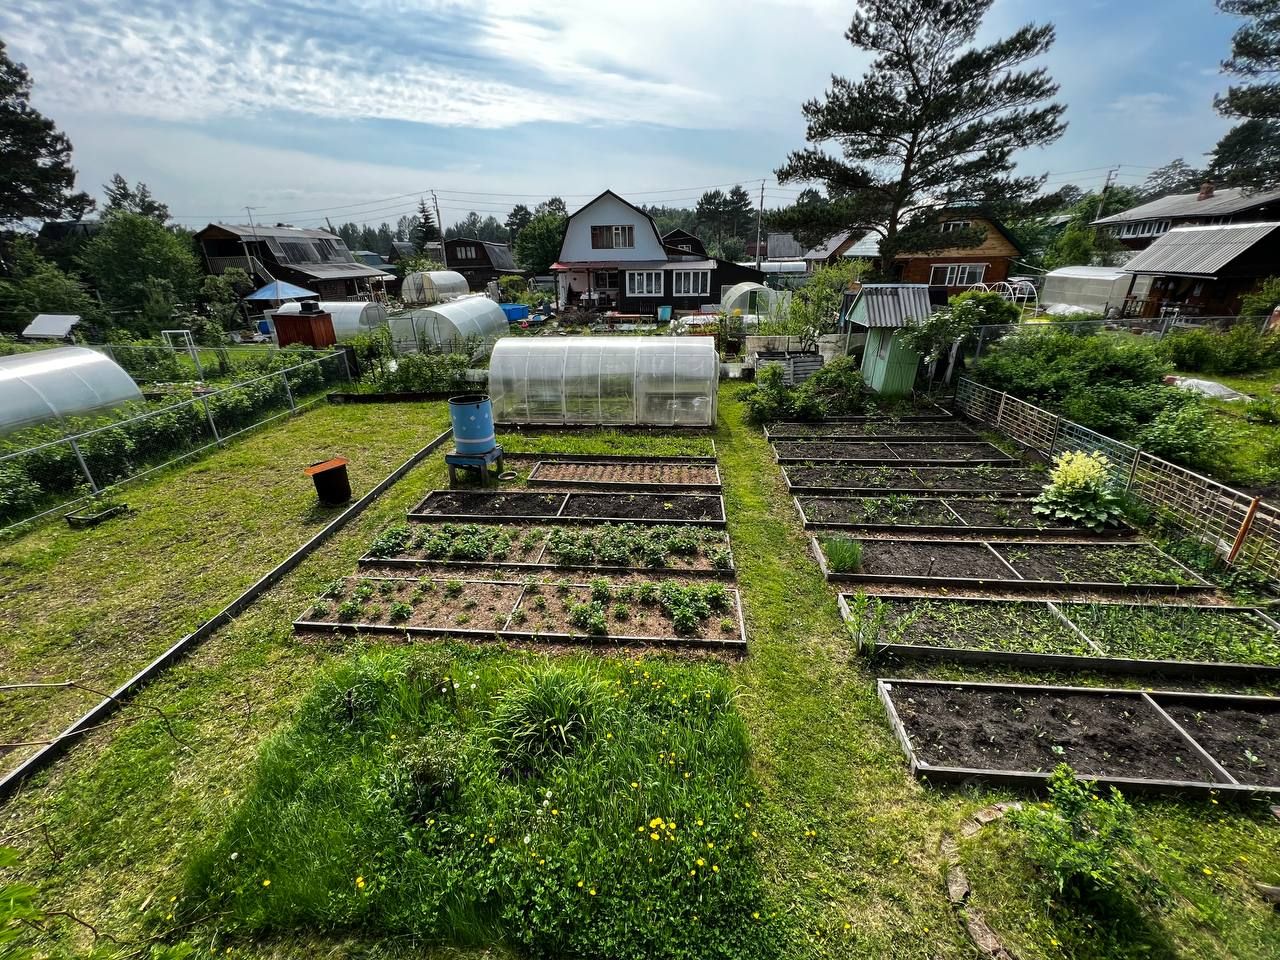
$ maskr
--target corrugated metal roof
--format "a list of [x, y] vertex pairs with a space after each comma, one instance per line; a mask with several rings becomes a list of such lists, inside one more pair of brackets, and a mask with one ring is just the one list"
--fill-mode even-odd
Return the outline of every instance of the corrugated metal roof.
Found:
[[1133, 257], [1123, 268], [1125, 272], [1134, 274], [1181, 275], [1211, 277], [1280, 227], [1280, 222], [1257, 223], [1177, 228], [1170, 231]]
[[299, 264], [290, 263], [281, 265], [286, 269], [318, 279], [375, 278], [386, 278], [394, 275], [357, 263], [313, 263]]
[[69, 335], [73, 327], [81, 322], [81, 316], [74, 315], [38, 314], [23, 331], [22, 335], [26, 337], [62, 339]]
[[914, 319], [922, 319], [929, 316], [934, 311], [929, 297], [929, 286], [924, 284], [866, 284], [858, 292], [850, 309], [850, 319], [852, 323], [871, 328], [893, 328], [906, 326]]
[[824, 260], [833, 255], [841, 245], [848, 241], [851, 231], [842, 231], [831, 236], [805, 253], [804, 260]]
[[769, 233], [767, 237], [767, 255], [769, 259], [788, 259], [801, 258], [803, 251], [801, 246], [790, 233]]
[[205, 228], [214, 227], [229, 232], [246, 239], [263, 238], [269, 237], [285, 239], [301, 238], [340, 240], [337, 235], [324, 230], [262, 225], [255, 226], [234, 224], [214, 223]]
[[1047, 273], [1046, 277], [1057, 277], [1081, 279], [1103, 279], [1114, 280], [1126, 275], [1123, 267], [1077, 265], [1057, 268]]
[[1170, 195], [1093, 222], [1102, 225], [1152, 219], [1209, 216], [1225, 216], [1275, 202], [1280, 202], [1280, 190], [1262, 191], [1248, 191], [1243, 188], [1224, 188], [1215, 190], [1214, 195], [1200, 201], [1198, 192]]
[[484, 244], [488, 250], [491, 265], [495, 268], [501, 270], [517, 270], [510, 245], [494, 242], [485, 242]]
[[844, 256], [850, 258], [875, 259], [879, 257], [880, 235], [874, 231], [868, 231], [845, 252]]

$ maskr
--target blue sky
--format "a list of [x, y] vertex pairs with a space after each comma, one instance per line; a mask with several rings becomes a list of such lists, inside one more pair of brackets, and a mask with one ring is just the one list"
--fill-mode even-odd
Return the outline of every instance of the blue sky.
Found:
[[[446, 223], [473, 209], [503, 218], [512, 205], [559, 193], [571, 207], [609, 186], [634, 201], [691, 205], [704, 187], [742, 182], [754, 193], [766, 177], [766, 204], [783, 205], [799, 188], [775, 184], [771, 173], [804, 139], [800, 103], [823, 92], [832, 72], [857, 77], [867, 61], [841, 37], [855, 4], [828, 0], [567, 0], [533, 5], [526, 0], [286, 0], [266, 5], [240, 0], [7, 0], [0, 8], [0, 36], [35, 79], [34, 103], [71, 136], [81, 187], [94, 192], [114, 172], [146, 181], [182, 222], [199, 226], [211, 219], [243, 220], [247, 204], [262, 218], [311, 225], [323, 220], [393, 221], [414, 208], [418, 193], [436, 189]], [[1100, 185], [1109, 165], [1122, 164], [1120, 183], [1138, 183], [1150, 169], [1180, 155], [1195, 164], [1229, 125], [1212, 110], [1212, 96], [1227, 85], [1218, 68], [1237, 22], [1216, 12], [1210, 0], [997, 0], [983, 32], [994, 37], [1030, 20], [1055, 23], [1059, 40], [1044, 62], [1060, 85], [1070, 127], [1060, 142], [1020, 158], [1024, 172], [1050, 172], [1050, 184]]]

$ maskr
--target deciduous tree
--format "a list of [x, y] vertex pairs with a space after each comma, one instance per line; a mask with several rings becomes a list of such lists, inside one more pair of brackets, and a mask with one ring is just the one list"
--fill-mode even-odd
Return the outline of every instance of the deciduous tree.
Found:
[[1029, 24], [982, 47], [972, 43], [993, 0], [863, 0], [845, 35], [851, 45], [874, 56], [870, 69], [856, 82], [836, 75], [824, 97], [804, 104], [809, 147], [792, 153], [777, 173], [779, 182], [823, 182], [829, 203], [799, 205], [775, 216], [774, 223], [810, 244], [845, 229], [874, 230], [881, 235], [880, 253], [887, 259], [900, 252], [921, 252], [980, 243], [986, 235], [979, 229], [942, 233], [938, 212], [947, 207], [982, 207], [998, 215], [1055, 205], [1054, 198], [1038, 197], [1045, 176], [1014, 176], [1014, 153], [1050, 143], [1062, 135], [1064, 106], [1052, 101], [1059, 88], [1044, 68], [1024, 69], [1028, 62], [1047, 51], [1055, 38], [1053, 26]]
[[144, 215], [114, 210], [106, 215], [102, 229], [82, 248], [78, 259], [82, 268], [113, 314], [113, 322], [149, 334], [162, 319], [163, 310], [159, 303], [167, 296], [171, 304], [191, 304], [199, 274], [199, 266], [188, 237], [177, 234]]
[[517, 238], [515, 248], [515, 258], [522, 268], [537, 274], [545, 274], [559, 256], [566, 218], [553, 212], [544, 212], [534, 216]]
[[39, 313], [71, 314], [80, 315], [87, 323], [99, 319], [98, 305], [77, 277], [62, 270], [54, 263], [42, 257], [30, 239], [19, 237], [12, 244], [9, 276], [0, 280], [0, 331], [18, 333]]
[[140, 181], [132, 187], [120, 173], [114, 173], [109, 183], [102, 185], [107, 199], [105, 211], [126, 211], [146, 217], [164, 225], [169, 219], [169, 207], [154, 198], [147, 184]]

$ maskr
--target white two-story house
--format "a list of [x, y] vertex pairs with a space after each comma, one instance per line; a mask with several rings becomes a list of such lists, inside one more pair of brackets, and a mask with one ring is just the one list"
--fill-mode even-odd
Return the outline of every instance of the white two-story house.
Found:
[[665, 242], [651, 216], [608, 190], [568, 216], [559, 257], [551, 269], [556, 275], [560, 307], [591, 307], [635, 315], [656, 315], [660, 306], [669, 306], [676, 312], [697, 312], [705, 304], [720, 302], [722, 288], [744, 281], [763, 282], [763, 274], [753, 269], [710, 257], [684, 236]]

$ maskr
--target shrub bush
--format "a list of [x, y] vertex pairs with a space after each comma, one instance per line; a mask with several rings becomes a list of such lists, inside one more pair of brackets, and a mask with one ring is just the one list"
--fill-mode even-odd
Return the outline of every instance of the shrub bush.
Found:
[[1170, 335], [1161, 340], [1161, 351], [1175, 367], [1185, 371], [1227, 375], [1268, 368], [1280, 364], [1280, 336], [1261, 334], [1252, 323], [1238, 323], [1225, 333], [1202, 330], [1191, 330]]
[[742, 393], [742, 397], [747, 404], [749, 423], [761, 424], [785, 420], [817, 420], [827, 416], [854, 415], [865, 412], [870, 404], [870, 394], [855, 362], [851, 358], [845, 357], [832, 361], [799, 386], [791, 387], [784, 384], [782, 368], [774, 363], [757, 370], [756, 382]]
[[1075, 521], [1093, 529], [1100, 529], [1118, 522], [1124, 511], [1122, 499], [1112, 489], [1111, 464], [1104, 454], [1070, 451], [1058, 456], [1051, 474], [1051, 480], [1033, 505], [1033, 512], [1063, 520]]
[[1146, 427], [1138, 433], [1137, 442], [1142, 449], [1157, 456], [1183, 464], [1194, 469], [1209, 471], [1219, 466], [1229, 442], [1221, 426], [1213, 420], [1213, 414], [1201, 401], [1165, 409]]
[[470, 363], [466, 354], [430, 354], [419, 353], [404, 355], [398, 358], [394, 370], [388, 366], [365, 377], [365, 383], [373, 390], [379, 392], [417, 392], [440, 393], [456, 390], [464, 379], [464, 373]]

